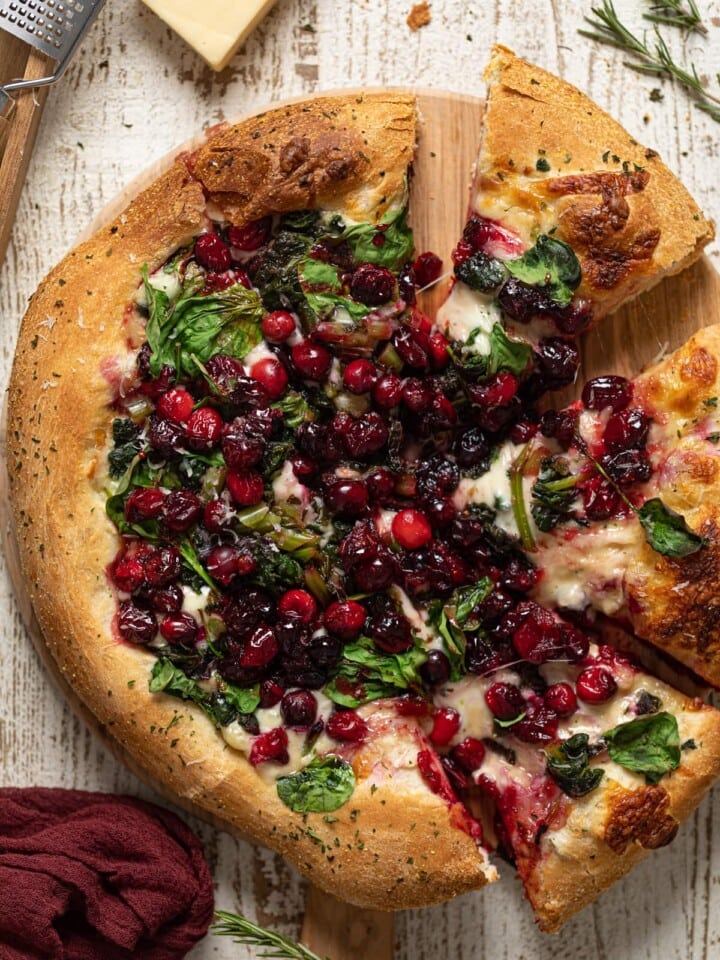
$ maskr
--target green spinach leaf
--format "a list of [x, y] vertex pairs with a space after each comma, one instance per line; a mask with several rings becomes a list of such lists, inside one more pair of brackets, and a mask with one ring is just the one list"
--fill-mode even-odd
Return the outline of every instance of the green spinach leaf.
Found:
[[548, 532], [561, 523], [569, 519], [572, 514], [572, 506], [576, 496], [575, 488], [580, 478], [570, 472], [570, 467], [566, 458], [558, 455], [542, 459], [540, 472], [531, 492], [532, 501], [531, 510], [534, 521], [541, 531]]
[[[412, 231], [407, 225], [407, 207], [402, 207], [387, 213], [380, 224], [382, 229], [378, 230], [378, 226], [369, 224], [356, 224], [346, 228], [341, 238], [351, 247], [355, 260], [360, 263], [369, 262], [383, 266], [392, 271], [397, 271], [412, 257], [414, 246]], [[382, 243], [374, 242], [377, 237], [382, 237]]]
[[604, 735], [610, 757], [617, 763], [625, 768], [645, 775], [646, 783], [655, 784], [667, 773], [676, 769], [680, 763], [680, 745], [678, 724], [676, 718], [667, 711], [639, 717], [615, 727]]
[[298, 270], [301, 287], [308, 305], [318, 320], [327, 320], [336, 315], [338, 310], [342, 311], [337, 319], [343, 319], [342, 312], [353, 322], [361, 320], [371, 309], [367, 306], [357, 302], [344, 293], [339, 268], [308, 256], [301, 261]]
[[562, 241], [544, 234], [539, 236], [534, 246], [517, 259], [505, 261], [504, 265], [508, 272], [523, 282], [542, 289], [560, 306], [568, 306], [581, 280], [581, 267], [579, 261], [571, 247]]
[[602, 769], [589, 767], [588, 734], [579, 733], [545, 751], [548, 772], [562, 790], [570, 797], [581, 797], [595, 789], [603, 778], [604, 774]]
[[667, 507], [660, 498], [651, 498], [637, 512], [640, 522], [644, 529], [647, 541], [652, 548], [663, 555], [675, 558], [681, 558], [696, 552], [706, 545], [706, 540], [691, 530], [687, 525], [683, 516]]
[[361, 637], [345, 646], [342, 659], [333, 678], [324, 689], [324, 693], [337, 704], [348, 707], [355, 707], [375, 699], [397, 696], [421, 684], [419, 669], [427, 658], [427, 653], [417, 645], [404, 653], [392, 655], [379, 653], [370, 639]]
[[288, 776], [282, 777], [277, 781], [277, 793], [282, 802], [292, 810], [299, 813], [327, 813], [337, 810], [346, 803], [354, 791], [355, 785], [355, 776], [351, 765], [337, 756], [329, 756], [322, 758], [316, 758], [301, 770]]

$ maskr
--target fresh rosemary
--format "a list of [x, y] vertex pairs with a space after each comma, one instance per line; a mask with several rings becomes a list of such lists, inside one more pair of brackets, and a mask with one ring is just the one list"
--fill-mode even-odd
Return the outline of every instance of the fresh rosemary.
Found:
[[[654, 43], [652, 47], [645, 36], [641, 41], [620, 20], [611, 0], [602, 0], [602, 7], [591, 7], [594, 17], [584, 17], [593, 30], [579, 30], [580, 34], [593, 40], [610, 45], [632, 54], [638, 62], [624, 61], [625, 65], [639, 72], [656, 76], [666, 76], [679, 82], [695, 94], [695, 106], [720, 123], [720, 97], [710, 93], [703, 85], [693, 63], [689, 70], [676, 63], [656, 25], [654, 29]], [[720, 84], [720, 73], [717, 78]], [[681, 0], [676, 0], [679, 6]]]
[[687, 0], [687, 10], [683, 5], [683, 0], [659, 0], [655, 2], [651, 1], [651, 12], [643, 14], [643, 18], [651, 22], [674, 26], [691, 31], [695, 31], [707, 35], [707, 28], [702, 22], [702, 17], [694, 0]]
[[255, 954], [259, 958], [276, 958], [276, 960], [324, 960], [308, 948], [266, 928], [262, 927], [239, 915], [223, 911], [216, 911], [217, 923], [213, 924], [212, 931], [216, 935], [233, 937], [237, 943], [263, 949], [262, 953]]

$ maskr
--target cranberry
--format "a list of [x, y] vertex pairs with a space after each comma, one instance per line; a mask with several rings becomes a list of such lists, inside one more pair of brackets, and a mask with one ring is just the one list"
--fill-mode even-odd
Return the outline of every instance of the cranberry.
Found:
[[241, 555], [237, 548], [229, 545], [221, 545], [213, 548], [208, 555], [206, 565], [209, 575], [223, 586], [227, 586], [238, 575], [238, 566]]
[[467, 384], [467, 391], [472, 403], [485, 407], [507, 406], [516, 395], [519, 385], [517, 378], [511, 373], [501, 372], [496, 374], [483, 384]]
[[374, 501], [384, 502], [393, 495], [395, 488], [396, 477], [388, 468], [380, 467], [368, 474], [365, 479], [367, 486], [370, 498]]
[[618, 412], [628, 406], [632, 398], [632, 385], [625, 377], [608, 375], [588, 380], [582, 390], [582, 402], [586, 408], [599, 411], [609, 406], [614, 412]]
[[362, 480], [336, 478], [325, 485], [325, 502], [328, 509], [332, 513], [344, 517], [351, 518], [359, 516], [366, 511], [368, 503], [368, 493], [366, 483]]
[[556, 315], [559, 309], [556, 303], [540, 289], [526, 284], [511, 275], [500, 289], [497, 299], [502, 311], [519, 323], [528, 323], [535, 317]]
[[115, 564], [113, 571], [113, 578], [115, 583], [119, 589], [125, 592], [131, 593], [137, 589], [143, 584], [145, 577], [143, 565], [138, 559], [128, 557], [124, 557]]
[[295, 318], [287, 311], [279, 310], [267, 314], [263, 319], [261, 323], [262, 336], [270, 343], [281, 343], [288, 339], [296, 330]]
[[225, 427], [222, 443], [223, 456], [230, 469], [240, 471], [256, 465], [262, 458], [267, 444], [267, 431], [264, 423], [252, 416], [238, 417]]
[[559, 717], [541, 701], [537, 703], [531, 703], [527, 706], [526, 715], [512, 727], [512, 734], [522, 741], [530, 743], [548, 744], [557, 738], [558, 724]]
[[355, 359], [348, 364], [343, 373], [343, 381], [345, 388], [354, 394], [361, 395], [370, 391], [377, 380], [377, 370], [375, 366], [371, 361], [364, 359]]
[[284, 721], [288, 726], [299, 727], [309, 727], [315, 720], [317, 713], [317, 701], [314, 695], [306, 690], [287, 691], [280, 702], [280, 710]]
[[344, 710], [333, 714], [326, 723], [325, 730], [330, 737], [341, 742], [360, 743], [364, 742], [368, 735], [368, 728], [365, 720], [352, 710]]
[[289, 762], [288, 739], [287, 732], [280, 726], [256, 737], [252, 745], [249, 756], [249, 762], [254, 766], [264, 762], [272, 762], [284, 765]]
[[428, 518], [432, 526], [441, 530], [447, 528], [457, 518], [457, 510], [453, 502], [449, 499], [435, 498], [426, 503], [425, 510]]
[[421, 254], [417, 257], [413, 264], [413, 271], [418, 287], [423, 288], [436, 281], [441, 275], [443, 263], [441, 258], [429, 251]]
[[166, 641], [171, 644], [186, 644], [191, 643], [196, 639], [198, 630], [198, 624], [194, 617], [189, 613], [178, 612], [164, 617], [160, 622], [159, 630], [161, 634]]
[[212, 533], [216, 533], [220, 532], [228, 526], [236, 516], [235, 510], [224, 499], [215, 499], [208, 502], [203, 509], [203, 525]]
[[157, 409], [159, 414], [163, 417], [178, 423], [185, 423], [192, 412], [195, 401], [190, 393], [186, 390], [180, 387], [173, 387], [161, 396], [157, 402]]
[[250, 370], [251, 377], [261, 383], [265, 389], [270, 400], [274, 401], [283, 396], [288, 384], [288, 374], [282, 363], [276, 357], [266, 357], [253, 364]]
[[441, 332], [437, 331], [430, 336], [428, 343], [428, 351], [433, 370], [439, 371], [445, 369], [450, 361], [449, 346], [447, 338]]
[[278, 602], [278, 610], [283, 614], [291, 614], [297, 616], [303, 623], [308, 624], [313, 623], [317, 616], [318, 612], [317, 603], [310, 593], [301, 589], [292, 589], [285, 592], [280, 598]]
[[647, 440], [650, 426], [650, 421], [641, 410], [627, 408], [612, 415], [606, 425], [603, 435], [603, 439], [609, 449], [613, 451], [631, 448], [640, 448], [644, 446]]
[[307, 340], [303, 340], [292, 347], [291, 352], [292, 361], [299, 374], [304, 378], [318, 381], [323, 379], [329, 371], [332, 360], [332, 355], [325, 347]]
[[441, 650], [435, 649], [431, 649], [428, 653], [427, 659], [420, 668], [420, 672], [424, 682], [430, 686], [442, 686], [449, 680], [451, 671], [449, 659]]
[[165, 499], [162, 509], [162, 519], [166, 527], [174, 532], [183, 532], [190, 528], [198, 519], [202, 511], [202, 504], [198, 497], [188, 489], [178, 489], [170, 492]]
[[605, 667], [594, 665], [586, 668], [577, 676], [576, 685], [577, 696], [585, 702], [594, 704], [606, 702], [614, 695], [617, 689], [617, 682], [611, 673]]
[[260, 706], [265, 709], [271, 708], [277, 705], [280, 701], [284, 693], [283, 687], [274, 679], [269, 678], [263, 681], [260, 686]]
[[392, 299], [395, 289], [395, 279], [392, 273], [384, 267], [369, 263], [363, 263], [353, 273], [350, 283], [350, 292], [353, 299], [367, 306], [373, 307], [386, 303]]
[[577, 411], [569, 410], [558, 411], [554, 410], [549, 410], [542, 414], [540, 421], [540, 430], [544, 436], [554, 438], [567, 444], [571, 443], [575, 436], [577, 428]]
[[153, 588], [147, 591], [147, 598], [153, 610], [162, 613], [177, 613], [181, 610], [184, 600], [184, 595], [181, 587], [175, 583], [167, 586]]
[[652, 474], [652, 467], [645, 451], [631, 450], [622, 451], [613, 455], [606, 455], [601, 458], [602, 465], [611, 478], [622, 487], [636, 482], [646, 482]]
[[118, 620], [118, 629], [123, 639], [135, 644], [143, 645], [149, 643], [155, 638], [157, 631], [157, 624], [154, 616], [149, 612], [139, 607], [131, 601], [122, 601], [119, 607]]
[[188, 445], [191, 449], [200, 452], [210, 450], [220, 439], [224, 423], [220, 414], [212, 407], [207, 406], [196, 409], [189, 415], [185, 428], [185, 434]]
[[405, 364], [417, 370], [426, 370], [429, 364], [427, 352], [419, 342], [416, 332], [404, 324], [392, 336], [391, 341], [397, 352]]
[[413, 645], [413, 638], [410, 623], [404, 615], [396, 611], [388, 610], [371, 620], [368, 627], [368, 632], [377, 647], [383, 652], [390, 654], [397, 654], [409, 650]]
[[355, 601], [349, 600], [344, 602], [333, 602], [324, 612], [323, 621], [327, 630], [333, 635], [344, 641], [350, 641], [356, 639], [362, 631], [366, 617], [365, 607]]
[[194, 252], [195, 258], [200, 265], [215, 272], [222, 272], [229, 269], [231, 265], [231, 258], [229, 249], [226, 243], [215, 233], [204, 233], [199, 236], [195, 242]]
[[435, 456], [426, 461], [422, 461], [417, 467], [416, 474], [417, 492], [423, 498], [429, 499], [449, 495], [454, 492], [460, 481], [460, 472], [456, 464], [441, 456]]
[[269, 239], [272, 227], [272, 218], [268, 216], [247, 223], [241, 226], [230, 226], [228, 233], [228, 238], [231, 245], [242, 251], [254, 251], [265, 245]]
[[166, 458], [172, 458], [181, 452], [184, 436], [181, 426], [173, 421], [152, 414], [148, 421], [148, 439], [151, 446]]
[[145, 577], [148, 583], [153, 586], [165, 586], [177, 580], [180, 576], [182, 569], [182, 560], [176, 549], [171, 546], [161, 546], [147, 558], [144, 565], [145, 569]]
[[528, 420], [520, 420], [514, 424], [510, 432], [510, 438], [513, 443], [518, 445], [525, 444], [536, 435], [538, 428], [538, 424]]
[[488, 457], [492, 448], [491, 440], [487, 434], [478, 427], [474, 427], [464, 431], [457, 437], [454, 449], [456, 460], [459, 466], [465, 469], [481, 465]]
[[558, 657], [560, 653], [560, 628], [552, 614], [531, 601], [522, 601], [517, 608], [507, 619], [514, 621], [519, 618], [520, 622], [512, 635], [512, 644], [520, 657], [532, 663], [539, 664]]
[[245, 669], [261, 668], [265, 667], [278, 655], [280, 647], [272, 628], [267, 623], [260, 623], [244, 642], [240, 659], [240, 666]]
[[493, 220], [478, 216], [473, 216], [468, 220], [463, 233], [463, 241], [469, 245], [471, 250], [484, 252], [489, 255], [506, 259], [519, 256], [523, 253], [523, 244], [516, 235]]
[[234, 501], [242, 506], [252, 506], [261, 502], [264, 494], [264, 484], [262, 475], [252, 470], [231, 471], [227, 473], [226, 481], [227, 487]]
[[565, 682], [561, 682], [552, 685], [547, 688], [543, 696], [544, 701], [547, 707], [553, 711], [560, 717], [566, 718], [575, 713], [577, 709], [577, 698], [571, 685]]
[[583, 489], [583, 500], [585, 512], [588, 519], [593, 520], [600, 520], [607, 519], [616, 514], [621, 504], [619, 495], [612, 485], [599, 475], [588, 480]]
[[497, 682], [490, 685], [485, 692], [485, 700], [490, 710], [497, 719], [504, 720], [511, 720], [518, 716], [525, 708], [525, 702], [518, 686], [506, 682]]
[[388, 410], [398, 405], [403, 395], [403, 382], [399, 377], [392, 373], [388, 373], [377, 379], [372, 389], [372, 399], [375, 405], [382, 410]]
[[432, 537], [432, 531], [426, 516], [418, 510], [406, 509], [396, 514], [392, 522], [392, 535], [403, 549], [413, 550], [423, 546], [429, 542]]
[[124, 512], [126, 520], [131, 523], [135, 523], [159, 517], [162, 511], [166, 496], [162, 491], [156, 488], [136, 488], [131, 493], [125, 503]]
[[472, 773], [482, 765], [485, 755], [485, 748], [483, 742], [473, 737], [467, 737], [460, 743], [454, 746], [451, 755], [454, 760], [462, 769], [468, 773]]
[[459, 265], [463, 263], [471, 257], [474, 251], [473, 246], [468, 242], [464, 240], [460, 240], [452, 252], [451, 258], [454, 265]]
[[420, 413], [428, 410], [431, 406], [433, 398], [433, 391], [431, 386], [428, 382], [415, 377], [410, 377], [405, 381], [402, 391], [402, 399], [405, 406], [413, 413]]
[[459, 730], [461, 725], [460, 714], [455, 709], [448, 707], [442, 707], [435, 710], [433, 714], [433, 725], [429, 735], [431, 742], [437, 746], [447, 746]]
[[308, 648], [310, 656], [314, 663], [320, 667], [327, 668], [335, 666], [341, 657], [343, 644], [338, 638], [325, 633], [316, 633], [311, 639], [310, 644]]
[[575, 344], [567, 340], [559, 338], [545, 338], [540, 341], [534, 358], [535, 366], [544, 388], [548, 390], [557, 390], [573, 382], [576, 376], [579, 364], [579, 350]]
[[536, 584], [539, 578], [539, 573], [528, 558], [518, 555], [510, 558], [505, 564], [498, 581], [502, 587], [524, 593], [532, 589]]
[[365, 459], [380, 452], [387, 442], [389, 434], [388, 427], [381, 415], [376, 412], [373, 411], [359, 418], [350, 418], [343, 431], [343, 442], [349, 456], [354, 459]]
[[437, 393], [433, 399], [431, 413], [431, 419], [433, 424], [440, 430], [448, 429], [453, 426], [457, 419], [457, 412], [452, 402], [448, 397], [441, 393]]
[[386, 555], [377, 555], [370, 558], [357, 565], [354, 571], [355, 580], [359, 589], [364, 592], [376, 592], [384, 589], [392, 583], [395, 575], [395, 567], [392, 561], [392, 554]]

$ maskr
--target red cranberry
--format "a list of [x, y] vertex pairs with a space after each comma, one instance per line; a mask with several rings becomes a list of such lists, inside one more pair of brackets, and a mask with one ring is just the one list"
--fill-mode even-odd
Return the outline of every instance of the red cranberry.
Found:
[[349, 600], [344, 602], [333, 602], [324, 612], [323, 621], [326, 628], [331, 634], [346, 642], [356, 639], [362, 631], [366, 617], [365, 607], [355, 601]]
[[171, 458], [178, 455], [181, 451], [184, 439], [183, 431], [179, 424], [153, 414], [148, 420], [148, 438], [150, 445], [164, 457]]
[[617, 689], [617, 682], [611, 673], [604, 667], [595, 665], [586, 668], [577, 676], [576, 685], [577, 697], [588, 703], [603, 703], [610, 699], [615, 693]]
[[525, 444], [537, 434], [538, 425], [528, 420], [521, 420], [512, 426], [510, 433], [510, 438], [513, 443], [518, 445]]
[[162, 511], [166, 496], [162, 491], [156, 488], [135, 488], [126, 500], [124, 511], [126, 520], [131, 523], [142, 522], [142, 521], [159, 517]]
[[197, 238], [194, 249], [195, 258], [200, 265], [215, 272], [222, 272], [229, 269], [231, 265], [231, 258], [229, 249], [226, 243], [215, 233], [204, 233]]
[[263, 336], [268, 342], [275, 343], [281, 343], [288, 339], [295, 331], [296, 326], [294, 317], [289, 312], [280, 310], [266, 315], [261, 322], [261, 328]]
[[253, 364], [250, 370], [251, 377], [263, 385], [271, 401], [278, 400], [284, 393], [288, 384], [288, 374], [282, 363], [276, 357], [266, 357]]
[[344, 517], [351, 518], [359, 516], [366, 511], [368, 503], [368, 493], [366, 483], [362, 480], [336, 478], [325, 485], [325, 502], [328, 509], [331, 513]]
[[149, 643], [155, 638], [157, 631], [157, 624], [154, 616], [149, 612], [140, 608], [131, 601], [124, 601], [120, 604], [118, 616], [118, 629], [122, 638], [134, 644], [143, 645]]
[[177, 580], [180, 576], [182, 569], [182, 560], [176, 549], [170, 546], [161, 546], [145, 560], [145, 577], [148, 583], [153, 586], [165, 586]]
[[612, 455], [606, 455], [601, 458], [602, 465], [611, 478], [622, 487], [637, 482], [646, 482], [652, 474], [652, 467], [645, 451], [631, 450], [621, 451]]
[[570, 410], [557, 411], [555, 410], [549, 410], [542, 414], [539, 425], [541, 433], [547, 437], [551, 437], [568, 444], [574, 439], [577, 427], [577, 412]]
[[388, 426], [378, 412], [373, 411], [358, 418], [349, 418], [342, 431], [343, 442], [349, 456], [353, 459], [364, 459], [378, 453], [386, 445], [389, 435]]
[[245, 470], [241, 471], [229, 471], [226, 478], [227, 487], [234, 501], [242, 506], [252, 506], [261, 502], [264, 494], [264, 485], [262, 475], [252, 470]]
[[268, 242], [272, 226], [272, 218], [268, 216], [247, 223], [241, 226], [230, 226], [228, 233], [228, 238], [231, 245], [240, 250], [247, 252], [257, 250]]
[[185, 428], [185, 433], [189, 447], [193, 450], [200, 452], [209, 450], [220, 440], [224, 422], [219, 412], [212, 407], [206, 406], [194, 410], [189, 416]]
[[435, 649], [431, 649], [428, 653], [427, 659], [420, 668], [421, 675], [425, 683], [430, 686], [442, 686], [449, 680], [451, 671], [449, 659], [441, 650]]
[[606, 425], [603, 435], [603, 439], [609, 449], [613, 451], [631, 448], [640, 448], [645, 445], [650, 427], [650, 421], [641, 410], [627, 408], [612, 415]]
[[512, 734], [525, 743], [548, 744], [557, 738], [558, 724], [559, 719], [556, 713], [541, 702], [528, 704], [526, 712], [526, 716], [512, 727]]
[[256, 417], [251, 415], [244, 417], [238, 417], [225, 426], [222, 447], [224, 459], [231, 470], [241, 471], [245, 469], [256, 465], [262, 458], [267, 444], [268, 424]]
[[440, 276], [442, 272], [442, 259], [430, 251], [420, 254], [413, 263], [413, 271], [418, 288], [423, 288], [436, 281]]
[[413, 645], [413, 638], [410, 623], [404, 615], [396, 611], [388, 610], [371, 620], [368, 628], [368, 632], [375, 644], [383, 653], [396, 654], [409, 650]]
[[252, 745], [249, 756], [249, 762], [254, 766], [264, 762], [272, 762], [282, 765], [289, 763], [288, 739], [287, 732], [280, 726], [256, 737]]
[[332, 738], [341, 742], [360, 743], [364, 742], [368, 735], [368, 728], [365, 720], [352, 710], [344, 710], [333, 714], [328, 720], [325, 726], [326, 733]]
[[158, 413], [162, 416], [177, 423], [185, 423], [192, 412], [195, 401], [190, 393], [186, 390], [180, 387], [173, 387], [165, 393], [158, 399], [157, 406]]
[[369, 558], [356, 566], [353, 572], [356, 583], [359, 590], [368, 593], [381, 591], [392, 583], [395, 573], [394, 565], [390, 562], [392, 555], [388, 557], [377, 555]]
[[382, 410], [388, 410], [398, 405], [403, 395], [403, 382], [399, 377], [392, 373], [388, 373], [379, 378], [375, 383], [372, 390], [372, 398], [375, 405]]
[[160, 633], [167, 642], [171, 644], [186, 644], [191, 643], [196, 639], [198, 630], [198, 624], [194, 617], [189, 613], [178, 612], [164, 617], [160, 622]]
[[309, 727], [315, 720], [317, 713], [317, 701], [314, 695], [305, 689], [285, 692], [280, 704], [280, 710], [284, 721], [288, 726], [297, 727]]
[[204, 508], [203, 513], [203, 525], [212, 533], [216, 533], [220, 532], [228, 526], [236, 516], [235, 510], [223, 499], [215, 499], [208, 502]]
[[228, 545], [221, 545], [213, 548], [208, 555], [206, 565], [209, 575], [223, 586], [227, 586], [239, 574], [239, 566], [242, 556], [238, 548]]
[[274, 707], [279, 703], [284, 693], [283, 687], [275, 680], [271, 679], [267, 679], [260, 684], [260, 706], [265, 709]]
[[305, 482], [316, 474], [318, 470], [318, 465], [308, 457], [301, 455], [295, 455], [291, 461], [293, 473], [298, 480]]
[[441, 333], [437, 331], [430, 336], [428, 344], [428, 352], [433, 370], [443, 370], [448, 364], [450, 360], [448, 349], [449, 344], [447, 338]]
[[153, 588], [147, 591], [147, 598], [153, 610], [162, 613], [177, 613], [181, 610], [184, 600], [184, 595], [181, 587], [175, 583], [164, 587]]
[[583, 500], [585, 512], [588, 519], [593, 520], [600, 520], [607, 519], [616, 514], [621, 504], [619, 494], [604, 478], [597, 476], [588, 480], [583, 489]]
[[332, 359], [331, 353], [323, 346], [304, 339], [292, 347], [291, 352], [292, 361], [299, 374], [304, 378], [311, 380], [322, 380], [329, 371]]
[[292, 614], [298, 617], [303, 623], [308, 624], [313, 623], [317, 616], [318, 612], [317, 603], [311, 594], [307, 591], [300, 589], [292, 589], [285, 592], [280, 598], [278, 602], [278, 610], [283, 614]]
[[260, 623], [244, 642], [240, 659], [240, 666], [245, 669], [266, 667], [279, 653], [279, 644], [271, 627], [264, 623]]
[[428, 519], [433, 527], [437, 529], [442, 530], [450, 526], [457, 517], [457, 509], [450, 499], [437, 498], [431, 500], [425, 504], [425, 509]]
[[354, 359], [346, 367], [343, 373], [343, 381], [345, 388], [354, 394], [360, 395], [369, 392], [377, 380], [377, 370], [375, 366], [371, 361], [364, 359]]
[[562, 338], [545, 338], [540, 341], [534, 358], [536, 369], [544, 389], [549, 390], [556, 390], [573, 382], [579, 366], [579, 350], [575, 344]]
[[481, 465], [488, 458], [493, 445], [489, 436], [478, 427], [473, 427], [462, 432], [456, 439], [454, 450], [458, 465], [465, 469]]
[[473, 216], [468, 220], [463, 233], [463, 241], [470, 245], [471, 251], [481, 251], [490, 256], [506, 259], [519, 256], [524, 252], [522, 242], [516, 235], [496, 221], [480, 216]]
[[392, 535], [403, 549], [414, 550], [427, 544], [432, 539], [432, 532], [431, 527], [425, 515], [418, 510], [406, 509], [396, 514], [392, 522]]
[[461, 721], [460, 714], [455, 709], [448, 707], [442, 707], [435, 710], [433, 714], [433, 725], [429, 735], [431, 742], [437, 746], [447, 746], [460, 729]]
[[459, 266], [471, 257], [474, 252], [473, 246], [465, 240], [461, 240], [452, 251], [451, 258], [454, 265]]
[[560, 717], [566, 718], [575, 713], [577, 709], [577, 698], [571, 685], [567, 683], [562, 682], [551, 685], [547, 688], [543, 696], [546, 706], [556, 713]]
[[404, 382], [402, 393], [402, 399], [404, 404], [411, 412], [416, 413], [427, 411], [431, 406], [433, 398], [433, 391], [431, 386], [428, 382], [415, 377], [410, 377]]
[[395, 483], [396, 477], [388, 468], [380, 467], [370, 473], [365, 478], [370, 498], [374, 501], [384, 502], [393, 495], [395, 488]]
[[387, 302], [392, 299], [395, 289], [395, 279], [392, 273], [384, 267], [369, 263], [363, 263], [353, 273], [350, 283], [350, 292], [353, 299], [370, 307], [378, 306]]
[[482, 384], [469, 384], [467, 390], [471, 400], [475, 404], [485, 407], [492, 407], [505, 406], [511, 402], [517, 392], [519, 385], [517, 378], [512, 374], [501, 371]]
[[632, 398], [632, 385], [626, 378], [619, 376], [602, 376], [590, 380], [585, 384], [582, 393], [582, 402], [587, 409], [600, 411], [609, 406], [615, 413], [628, 406]]
[[472, 773], [482, 765], [485, 755], [485, 748], [483, 742], [473, 737], [467, 737], [453, 748], [451, 755], [461, 768], [468, 773]]
[[429, 364], [427, 352], [420, 343], [416, 332], [405, 324], [392, 334], [391, 341], [397, 352], [405, 364], [417, 370], [426, 370]]
[[202, 511], [202, 504], [198, 497], [188, 489], [178, 489], [170, 492], [165, 499], [162, 510], [162, 519], [166, 527], [174, 532], [183, 532], [190, 528], [198, 519]]
[[113, 578], [115, 583], [119, 589], [125, 592], [131, 593], [138, 589], [143, 583], [145, 578], [144, 569], [142, 563], [137, 559], [128, 557], [124, 557], [115, 564], [113, 571]]
[[497, 682], [490, 685], [485, 692], [485, 700], [490, 710], [497, 719], [504, 720], [511, 720], [518, 716], [525, 708], [525, 702], [518, 686], [504, 682]]

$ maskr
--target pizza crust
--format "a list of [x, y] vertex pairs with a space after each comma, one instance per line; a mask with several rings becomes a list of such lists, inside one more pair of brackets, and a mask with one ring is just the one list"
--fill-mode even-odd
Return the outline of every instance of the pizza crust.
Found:
[[556, 228], [555, 236], [568, 242], [581, 261], [583, 278], [576, 295], [592, 300], [595, 318], [612, 312], [623, 302], [656, 284], [665, 276], [679, 272], [696, 259], [715, 231], [675, 175], [662, 163], [656, 151], [643, 147], [597, 105], [573, 86], [522, 59], [505, 47], [496, 46], [484, 76], [489, 87], [483, 139], [474, 187], [476, 211], [514, 228], [530, 246], [537, 234]]

